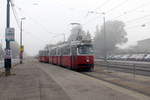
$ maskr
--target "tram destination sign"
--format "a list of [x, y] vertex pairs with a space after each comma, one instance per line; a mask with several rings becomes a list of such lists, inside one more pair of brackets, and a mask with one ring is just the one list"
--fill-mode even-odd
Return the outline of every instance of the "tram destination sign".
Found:
[[6, 41], [14, 41], [15, 39], [15, 34], [14, 36], [15, 30], [14, 28], [6, 28], [5, 33], [5, 37]]

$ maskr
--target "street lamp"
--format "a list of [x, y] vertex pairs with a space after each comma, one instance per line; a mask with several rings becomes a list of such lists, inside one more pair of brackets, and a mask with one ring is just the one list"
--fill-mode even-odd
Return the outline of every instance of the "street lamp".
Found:
[[20, 64], [22, 64], [23, 60], [23, 56], [24, 46], [22, 44], [22, 21], [26, 19], [24, 16], [22, 19], [21, 17], [20, 28]]
[[99, 14], [103, 15], [103, 22], [104, 28], [103, 26], [104, 30], [103, 28], [104, 32], [103, 35], [104, 33], [104, 38], [103, 36], [104, 40], [104, 45], [103, 43], [104, 47], [104, 59], [107, 63], [107, 45], [106, 41], [107, 43], [106, 38], [106, 31], [105, 18], [105, 12], [100, 12], [90, 11], [87, 13], [92, 13]]

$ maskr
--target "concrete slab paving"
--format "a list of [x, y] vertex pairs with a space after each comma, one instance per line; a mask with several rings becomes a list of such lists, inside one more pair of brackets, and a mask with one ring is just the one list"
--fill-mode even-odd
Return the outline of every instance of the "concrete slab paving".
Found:
[[12, 73], [15, 73], [16, 75], [9, 76], [7, 77], [3, 77], [5, 76], [0, 77], [0, 100], [71, 100], [70, 98], [56, 82], [38, 67], [36, 67], [40, 65], [35, 63], [38, 63], [36, 62], [26, 62], [25, 64], [19, 65], [14, 68]]
[[139, 93], [125, 89], [115, 85], [89, 77], [84, 75], [61, 67], [48, 64], [40, 63], [34, 60], [30, 60], [21, 65], [18, 65], [14, 68], [13, 69], [12, 73], [14, 73], [17, 75], [13, 75], [8, 77], [4, 77], [4, 76], [0, 77], [0, 100], [150, 100], [150, 98]]
[[134, 91], [129, 90], [112, 84], [102, 81], [95, 79], [73, 71], [56, 66], [47, 64], [41, 64], [40, 67], [44, 71], [56, 81], [71, 98], [73, 100], [150, 100], [150, 98], [147, 96], [141, 94]]

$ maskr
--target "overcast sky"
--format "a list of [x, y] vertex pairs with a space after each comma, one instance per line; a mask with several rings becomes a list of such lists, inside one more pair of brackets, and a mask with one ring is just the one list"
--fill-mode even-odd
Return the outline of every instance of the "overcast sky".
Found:
[[[26, 20], [23, 21], [23, 43], [25, 47], [25, 50], [28, 54], [33, 55], [37, 54], [38, 50], [43, 48], [46, 44], [51, 43], [55, 43], [59, 41], [64, 41], [63, 34], [65, 34], [66, 38], [70, 35], [70, 31], [71, 27], [70, 23], [74, 22], [78, 22], [82, 24], [85, 31], [88, 29], [93, 37], [96, 27], [97, 23], [100, 27], [103, 23], [103, 15], [99, 14], [88, 14], [87, 16], [87, 12], [90, 11], [105, 12], [106, 14], [106, 21], [109, 20], [120, 20], [124, 22], [126, 26], [125, 29], [126, 29], [129, 41], [128, 42], [125, 46], [132, 45], [136, 43], [136, 41], [148, 38], [150, 38], [150, 0], [11, 0], [14, 2], [17, 16], [20, 18], [22, 17], [26, 17]], [[1, 40], [3, 43], [3, 47], [5, 47], [5, 42], [4, 35], [5, 37], [6, 9], [6, 1], [8, 0], [0, 0], [0, 34]], [[19, 40], [19, 29], [16, 22], [11, 9], [11, 27], [15, 27], [15, 36], [17, 43]], [[146, 26], [145, 27], [141, 27], [142, 24], [146, 24]], [[20, 22], [19, 20], [18, 18], [18, 22]]]

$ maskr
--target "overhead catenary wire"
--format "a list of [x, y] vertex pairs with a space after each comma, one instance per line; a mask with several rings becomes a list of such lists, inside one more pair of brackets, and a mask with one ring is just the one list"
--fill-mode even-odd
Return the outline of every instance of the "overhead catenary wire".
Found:
[[[116, 6], [109, 10], [105, 12], [105, 16], [111, 11], [112, 11], [117, 8], [125, 4], [128, 0], [124, 0], [124, 1], [120, 3]], [[91, 21], [98, 18], [98, 17], [94, 18], [90, 20]], [[82, 24], [85, 25], [87, 23]], [[89, 22], [89, 21], [88, 20], [88, 22]]]
[[114, 7], [104, 13], [108, 13], [107, 14], [115, 9], [116, 9], [123, 5], [128, 1], [130, 0], [124, 0], [124, 1], [120, 3]]
[[125, 23], [128, 23], [142, 19], [148, 17], [150, 17], [150, 14], [147, 15], [133, 19], [125, 21], [127, 22]]
[[[105, 1], [100, 5], [96, 7], [93, 11], [94, 11], [101, 8], [107, 4], [108, 3], [110, 3], [108, 2], [112, 0], [107, 0]], [[89, 14], [89, 10], [86, 15], [86, 18]]]
[[[19, 22], [18, 18], [19, 19], [17, 14], [16, 11], [17, 13], [16, 9], [18, 9], [21, 13], [20, 9], [21, 11], [21, 8], [16, 6], [16, 4], [14, 7], [14, 4], [11, 0], [11, 5], [15, 19], [18, 27], [20, 30], [20, 26]], [[32, 22], [36, 23], [36, 25], [38, 25], [46, 32], [50, 33], [44, 26], [36, 21], [34, 20], [36, 19], [31, 18], [33, 17], [27, 16]], [[33, 35], [37, 37], [36, 38], [43, 40], [37, 35]], [[27, 33], [31, 33], [33, 32], [29, 32], [25, 31]]]
[[20, 12], [21, 13], [23, 14], [28, 18], [34, 23], [35, 23], [37, 27], [37, 25], [41, 27], [39, 28], [42, 28], [46, 33], [50, 33], [54, 34], [54, 33], [49, 31], [43, 24], [39, 23], [39, 21], [38, 21], [34, 18], [33, 18], [28, 14], [24, 12], [23, 11], [20, 7], [17, 6], [17, 8]]
[[110, 3], [108, 2], [112, 0], [107, 0], [105, 1], [100, 5], [95, 8], [94, 11], [98, 9], [100, 9], [108, 3]]
[[144, 22], [140, 24], [131, 26], [126, 26], [126, 29], [130, 29], [138, 27], [146, 27], [148, 23], [149, 25], [150, 23], [150, 21], [146, 22]]
[[13, 14], [15, 18], [18, 28], [20, 28], [19, 20], [18, 15], [16, 11], [14, 6], [15, 6], [13, 2], [12, 1], [12, 0], [10, 2]]
[[[24, 12], [23, 11], [20, 7], [17, 6], [17, 9], [26, 16], [27, 16], [28, 20], [29, 18], [31, 22], [32, 21], [35, 25], [36, 23], [36, 26], [40, 26], [40, 29], [41, 27], [43, 32], [43, 30], [47, 33], [51, 33], [49, 34], [53, 36], [53, 35], [57, 33], [51, 32], [43, 25], [44, 24], [39, 23], [39, 21], [34, 18], [33, 18], [28, 14]], [[41, 39], [41, 37], [37, 35], [33, 35], [36, 36], [37, 39], [42, 40], [44, 39]], [[27, 32], [26, 30], [26, 33], [32, 34], [34, 32]]]
[[[139, 6], [134, 8], [134, 9], [131, 9], [131, 10], [125, 11], [124, 13], [113, 18], [110, 18], [115, 20], [117, 18], [121, 17], [133, 12], [135, 12], [135, 10], [137, 10], [146, 6], [148, 6], [150, 2], [147, 2], [147, 3], [142, 4]], [[90, 21], [92, 21], [98, 18], [98, 17], [88, 20], [87, 23], [84, 23], [84, 25], [90, 22]], [[118, 8], [117, 6], [111, 9], [111, 10], [116, 9], [116, 7]], [[123, 4], [123, 2], [127, 2], [128, 0], [123, 1], [122, 3], [119, 4]], [[108, 13], [108, 11], [106, 11], [106, 15]], [[110, 10], [109, 10], [110, 11]]]
[[123, 12], [123, 14], [121, 14], [111, 19], [115, 19], [126, 15], [130, 13], [134, 12], [139, 9], [142, 8], [147, 7], [145, 6], [149, 6], [150, 2], [149, 2], [142, 4], [137, 7], [134, 8], [130, 10]]

